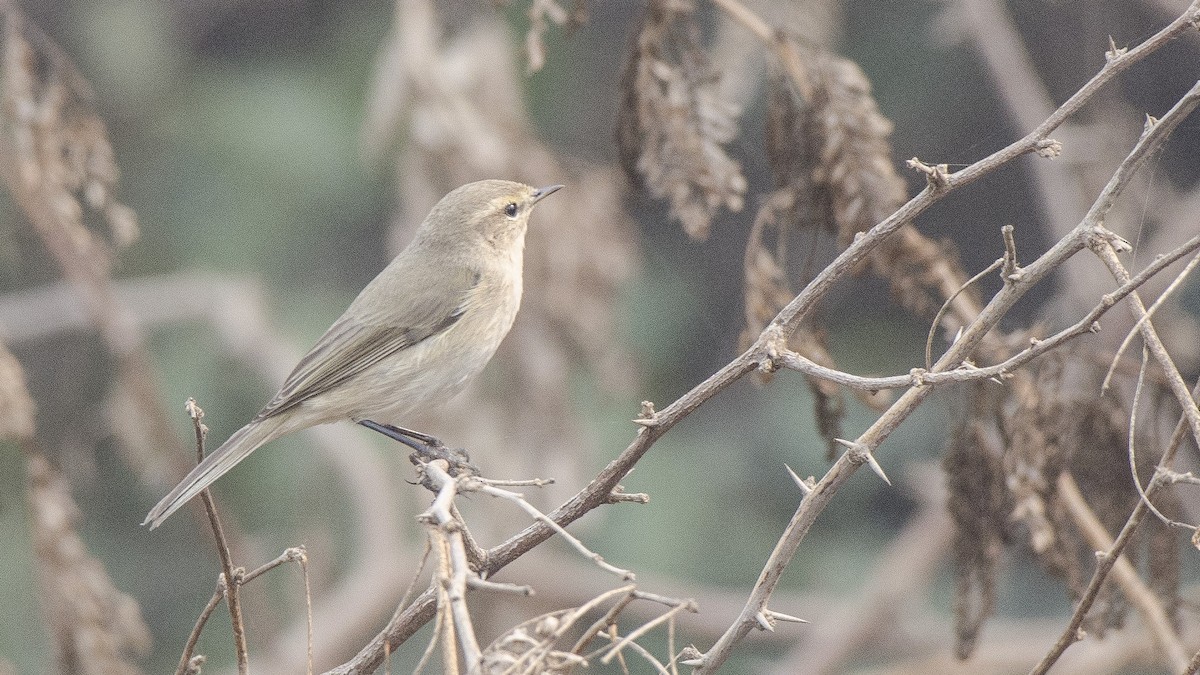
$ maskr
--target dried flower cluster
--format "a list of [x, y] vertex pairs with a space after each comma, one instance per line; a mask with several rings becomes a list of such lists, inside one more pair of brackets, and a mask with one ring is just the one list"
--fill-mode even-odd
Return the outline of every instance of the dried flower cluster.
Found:
[[712, 68], [700, 44], [694, 5], [690, 0], [652, 0], [647, 8], [623, 77], [617, 132], [622, 162], [628, 175], [655, 196], [669, 201], [671, 215], [693, 239], [706, 239], [714, 219], [723, 208], [735, 212], [742, 210], [747, 184], [738, 162], [729, 156], [725, 146], [737, 136], [737, 108], [721, 98], [717, 90], [718, 72]]
[[29, 489], [28, 494], [42, 608], [55, 640], [59, 672], [104, 675], [134, 675], [141, 672], [132, 660], [149, 652], [150, 635], [135, 601], [114, 587], [101, 563], [89, 554], [76, 529], [80, 514], [60, 473], [44, 457], [34, 454], [28, 460]]
[[587, 21], [587, 10], [584, 0], [576, 0], [571, 10], [564, 9], [556, 0], [532, 0], [527, 11], [530, 23], [530, 27], [526, 33], [525, 44], [527, 63], [527, 74], [538, 72], [544, 67], [546, 60], [546, 52], [544, 37], [551, 24], [558, 26], [565, 26], [569, 30], [573, 30]]
[[132, 243], [139, 236], [134, 211], [116, 201], [112, 194], [119, 175], [103, 121], [89, 107], [94, 93], [61, 51], [13, 7], [0, 13], [4, 21], [2, 79], [0, 98], [5, 124], [0, 141], [4, 156], [3, 171], [6, 182], [26, 212], [44, 214], [33, 223], [78, 259], [107, 270], [111, 257], [106, 244], [84, 225], [87, 212], [99, 213], [108, 226], [109, 239], [119, 247]]
[[[895, 172], [890, 147], [891, 122], [881, 115], [871, 94], [869, 81], [855, 63], [815, 48], [805, 48], [799, 41], [780, 36], [769, 79], [765, 132], [765, 146], [776, 186], [759, 207], [747, 244], [744, 263], [744, 302], [746, 322], [739, 344], [745, 349], [793, 296], [787, 277], [789, 243], [799, 230], [822, 231], [836, 234], [840, 247], [848, 246], [856, 233], [867, 230], [895, 210], [904, 200], [904, 183]], [[838, 385], [811, 377], [806, 379], [813, 394], [817, 426], [832, 458], [846, 406]], [[789, 346], [817, 364], [836, 367], [825, 343], [824, 332], [813, 327], [803, 327], [789, 339]], [[909, 274], [894, 274], [899, 265], [878, 266], [893, 283], [894, 288], [910, 285]], [[865, 396], [866, 403], [877, 406], [877, 401]]]
[[[1072, 600], [1081, 597], [1095, 563], [1094, 551], [1060, 495], [1060, 480], [1070, 474], [1077, 482], [1107, 530], [1118, 530], [1139, 498], [1130, 478], [1127, 458], [1128, 426], [1123, 409], [1111, 398], [1071, 400], [1061, 379], [1065, 356], [1044, 359], [1031, 377], [1016, 377], [1004, 390], [988, 382], [968, 387], [967, 407], [952, 432], [943, 461], [951, 493], [949, 506], [957, 527], [954, 548], [956, 563], [956, 651], [960, 658], [970, 657], [984, 624], [994, 608], [996, 577], [1004, 549], [1018, 544], [1027, 549], [1047, 572], [1061, 579]], [[1138, 536], [1149, 559], [1150, 581], [1164, 607], [1174, 614], [1178, 605], [1179, 550], [1167, 527], [1156, 521]], [[1087, 631], [1101, 636], [1106, 629], [1122, 626], [1127, 605], [1121, 592], [1110, 585], [1103, 587], [1096, 606], [1084, 624]], [[1159, 498], [1159, 507], [1173, 514], [1176, 498]], [[1141, 468], [1143, 481], [1153, 464], [1148, 456]], [[1133, 546], [1124, 554], [1136, 560], [1139, 552]]]
[[869, 229], [894, 211], [905, 199], [904, 183], [896, 173], [889, 139], [894, 126], [879, 111], [866, 76], [855, 62], [818, 49], [806, 49], [796, 40], [777, 52], [789, 63], [774, 62], [769, 82], [765, 145], [777, 187], [793, 192], [794, 223], [800, 227], [813, 227], [836, 233], [840, 247], [848, 246], [856, 233]]

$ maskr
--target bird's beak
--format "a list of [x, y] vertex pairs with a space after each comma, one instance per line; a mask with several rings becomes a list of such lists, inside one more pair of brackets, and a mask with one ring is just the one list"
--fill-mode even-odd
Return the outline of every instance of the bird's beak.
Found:
[[532, 194], [532, 203], [535, 204], [544, 198], [564, 187], [564, 185], [554, 185], [537, 189]]

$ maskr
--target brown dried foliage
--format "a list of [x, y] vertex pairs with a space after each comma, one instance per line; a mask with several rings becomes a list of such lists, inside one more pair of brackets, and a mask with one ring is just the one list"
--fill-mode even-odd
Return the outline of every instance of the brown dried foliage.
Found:
[[[751, 230], [744, 257], [744, 302], [745, 326], [739, 337], [739, 349], [746, 349], [751, 345], [768, 323], [793, 296], [783, 265], [787, 260], [788, 222], [793, 216], [795, 192], [781, 188], [770, 195], [759, 210]], [[841, 437], [845, 405], [841, 388], [833, 382], [806, 376], [806, 381], [814, 398], [814, 411], [820, 436], [827, 442], [827, 457], [832, 458], [838, 446], [834, 439]], [[789, 339], [789, 347], [816, 363], [835, 369], [836, 363], [827, 349], [827, 333], [821, 329], [806, 325], [800, 327]], [[769, 373], [759, 372], [760, 381], [767, 382], [772, 378]]]
[[546, 60], [544, 37], [551, 25], [566, 27], [570, 32], [587, 21], [587, 9], [584, 0], [575, 0], [571, 10], [567, 10], [554, 0], [532, 0], [527, 11], [530, 23], [525, 39], [525, 47], [527, 62], [527, 74], [532, 74], [539, 71], [544, 67]]
[[1007, 515], [1011, 510], [1011, 497], [1004, 488], [1003, 450], [994, 431], [995, 418], [989, 418], [1000, 404], [998, 399], [985, 383], [966, 386], [964, 397], [966, 410], [956, 418], [961, 422], [951, 430], [943, 460], [949, 493], [948, 508], [956, 525], [953, 545], [956, 582], [954, 609], [956, 638], [955, 651], [958, 658], [965, 659], [973, 652], [984, 623], [995, 610], [996, 576], [1001, 554], [1010, 540], [1010, 529]]
[[[1128, 454], [1128, 410], [1112, 396], [1067, 402], [1058, 423], [1065, 428], [1061, 435], [1070, 470], [1100, 521], [1111, 534], [1119, 531], [1140, 498], [1131, 476]], [[1176, 537], [1169, 527], [1155, 518], [1144, 523], [1123, 555], [1134, 563], [1144, 557], [1147, 563], [1149, 584], [1157, 594], [1164, 608], [1173, 620], [1178, 620], [1179, 594], [1180, 551]], [[1083, 627], [1090, 632], [1101, 636], [1107, 628], [1119, 628], [1123, 623], [1128, 603], [1120, 592], [1106, 585]], [[1164, 489], [1154, 499], [1155, 506], [1168, 517], [1179, 518], [1180, 508], [1178, 493]], [[1077, 544], [1071, 552], [1085, 573], [1089, 573], [1094, 563], [1094, 551], [1079, 535]], [[1151, 477], [1158, 458], [1153, 452], [1140, 452], [1137, 458], [1139, 479], [1144, 486]], [[1069, 576], [1066, 580], [1072, 598], [1079, 597], [1086, 584], [1086, 578], [1077, 586]], [[1141, 437], [1138, 444], [1143, 448], [1162, 447], [1161, 439]], [[1060, 531], [1067, 529], [1060, 524]]]
[[[995, 572], [1003, 549], [1019, 542], [1048, 573], [1062, 580], [1070, 598], [1078, 600], [1086, 587], [1095, 563], [1094, 552], [1057, 493], [1058, 477], [1066, 470], [1072, 474], [1106, 528], [1115, 533], [1123, 524], [1139, 498], [1130, 478], [1127, 456], [1127, 414], [1113, 398], [1070, 399], [1062, 370], [1070, 354], [1044, 358], [1030, 376], [1018, 377], [1004, 390], [989, 383], [969, 386], [968, 409], [951, 435], [944, 461], [951, 496], [948, 504], [957, 526], [954, 546], [958, 584], [956, 595], [956, 654], [963, 659], [971, 654], [983, 624], [994, 603]], [[1138, 539], [1124, 554], [1136, 561], [1140, 543], [1149, 559], [1152, 586], [1173, 617], [1178, 606], [1179, 551], [1176, 540], [1160, 522], [1138, 534]], [[1104, 586], [1094, 608], [1083, 626], [1097, 636], [1122, 625], [1128, 604], [1115, 586]], [[1142, 481], [1147, 480], [1155, 458], [1145, 456], [1141, 461]], [[1173, 495], [1155, 500], [1169, 513], [1177, 507]]]
[[[744, 299], [746, 322], [740, 342], [744, 349], [793, 296], [787, 280], [788, 241], [797, 230], [813, 229], [836, 234], [840, 248], [849, 245], [856, 233], [869, 229], [897, 209], [905, 197], [904, 184], [894, 170], [889, 139], [893, 125], [879, 111], [865, 74], [853, 62], [815, 48], [808, 48], [792, 38], [782, 37], [787, 47], [777, 51], [770, 73], [765, 128], [765, 149], [777, 187], [758, 210], [748, 241], [744, 262]], [[813, 395], [819, 433], [826, 440], [830, 459], [836, 451], [845, 404], [839, 387], [829, 382], [806, 377]], [[820, 365], [837, 367], [826, 348], [823, 331], [805, 326], [789, 342], [789, 346]], [[912, 279], [928, 272], [922, 258], [905, 267], [889, 259], [877, 258], [877, 270], [892, 280], [893, 289], [910, 296], [909, 288], [919, 284]], [[864, 395], [867, 404], [877, 406], [880, 402]]]
[[41, 454], [31, 453], [28, 459], [28, 491], [33, 541], [42, 609], [54, 640], [59, 672], [104, 675], [133, 675], [140, 672], [133, 659], [150, 651], [150, 635], [136, 602], [115, 587], [101, 563], [89, 554], [76, 529], [80, 514], [60, 473]]
[[735, 212], [742, 210], [747, 184], [739, 163], [728, 155], [725, 146], [737, 136], [737, 108], [720, 97], [717, 86], [719, 74], [711, 65], [701, 45], [692, 0], [652, 0], [646, 10], [623, 76], [617, 133], [622, 163], [631, 180], [641, 184], [653, 197], [669, 201], [671, 215], [693, 239], [702, 240], [708, 237], [712, 222], [722, 208]]
[[855, 62], [814, 48], [807, 49], [793, 39], [785, 53], [799, 55], [800, 63], [772, 64], [766, 120], [766, 149], [777, 187], [795, 192], [796, 223], [803, 227], [815, 227], [837, 234], [839, 245], [844, 248], [852, 241], [855, 234], [867, 230], [892, 213], [905, 199], [905, 184], [895, 171], [890, 142], [893, 124], [879, 112], [867, 77]]
[[949, 240], [933, 240], [920, 233], [914, 226], [903, 227], [892, 239], [881, 245], [871, 257], [872, 272], [888, 280], [891, 295], [901, 306], [918, 315], [931, 317], [948, 298], [955, 297], [948, 312], [940, 322], [946, 336], [952, 336], [978, 313], [980, 306], [978, 291], [971, 286], [961, 291], [969, 278], [962, 266], [956, 246]]
[[107, 226], [107, 239], [120, 248], [138, 239], [138, 229], [133, 211], [113, 198], [118, 172], [103, 120], [91, 110], [92, 89], [57, 46], [12, 6], [0, 9], [4, 23], [3, 82], [0, 98], [5, 124], [0, 140], [4, 178], [25, 212], [42, 216], [31, 218], [43, 236], [69, 252], [74, 259], [89, 266], [88, 274], [106, 275], [113, 255], [108, 243], [84, 224], [91, 214], [98, 214]]
[[124, 438], [145, 437], [144, 446], [120, 445], [128, 465], [153, 485], [186, 473], [183, 448], [168, 418], [144, 341], [131, 312], [118, 301], [111, 276], [117, 251], [137, 240], [139, 233], [135, 211], [114, 199], [119, 173], [103, 120], [94, 109], [92, 89], [64, 52], [11, 4], [2, 3], [0, 13], [4, 23], [0, 91], [0, 174], [17, 204], [79, 298], [117, 365], [119, 386], [135, 403], [141, 417], [137, 425], [145, 433], [120, 435]]

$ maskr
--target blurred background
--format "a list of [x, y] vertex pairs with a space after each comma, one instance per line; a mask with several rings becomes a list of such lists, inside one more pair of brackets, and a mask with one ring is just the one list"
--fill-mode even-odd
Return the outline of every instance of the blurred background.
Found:
[[[458, 184], [490, 176], [568, 187], [533, 218], [527, 249], [526, 299], [516, 327], [478, 385], [454, 403], [408, 424], [466, 448], [488, 477], [555, 477], [557, 484], [528, 496], [546, 510], [573, 494], [631, 441], [641, 400], [664, 407], [735, 356], [743, 325], [743, 253], [758, 200], [773, 186], [763, 146], [765, 61], [761, 42], [703, 2], [697, 8], [723, 93], [740, 108], [738, 137], [727, 145], [749, 184], [744, 210], [719, 212], [706, 241], [691, 240], [662, 204], [633, 187], [619, 168], [615, 137], [623, 64], [643, 8], [638, 2], [587, 2], [585, 22], [544, 33], [544, 67], [527, 75], [526, 3], [293, 0], [43, 0], [19, 3], [26, 19], [59, 45], [94, 90], [93, 110], [105, 122], [120, 175], [115, 197], [136, 212], [140, 237], [113, 258], [113, 292], [147, 361], [138, 371], [100, 335], [13, 199], [0, 194], [0, 336], [22, 366], [37, 410], [37, 445], [62, 473], [80, 513], [78, 535], [117, 588], [136, 602], [150, 634], [136, 663], [147, 672], [169, 672], [221, 569], [201, 510], [188, 508], [152, 533], [137, 524], [193, 458], [185, 399], [197, 399], [217, 444], [265, 404], [297, 359], [402, 245], [435, 200]], [[746, 378], [664, 436], [623, 485], [652, 502], [597, 509], [571, 529], [611, 563], [636, 570], [646, 591], [698, 598], [703, 611], [681, 638], [705, 648], [734, 617], [801, 496], [782, 466], [819, 477], [828, 467], [808, 385], [796, 374], [780, 373], [766, 386]], [[310, 554], [319, 669], [345, 661], [387, 620], [417, 567], [427, 495], [412, 479], [406, 451], [345, 423], [274, 442], [247, 460], [213, 490], [235, 541], [236, 562], [251, 569], [302, 542]], [[912, 593], [872, 619], [876, 642], [834, 662], [833, 670], [971, 669], [953, 661], [952, 578], [938, 462], [953, 415], [952, 392], [938, 393], [887, 441], [878, 456], [896, 487], [859, 474], [823, 515], [787, 572], [775, 609], [829, 625], [847, 622], [895, 560], [915, 576]], [[769, 21], [857, 61], [871, 80], [881, 113], [892, 120], [894, 165], [912, 156], [957, 168], [991, 154], [1033, 127], [998, 90], [972, 2], [949, 0], [762, 0], [746, 4]], [[1000, 226], [1014, 224], [1022, 257], [1030, 261], [1074, 224], [1140, 131], [1144, 113], [1160, 114], [1195, 82], [1200, 40], [1188, 35], [1134, 68], [1056, 136], [1081, 195], [1040, 200], [1032, 160], [1019, 161], [944, 201], [916, 221], [925, 236], [953, 241], [970, 276], [1000, 256]], [[1138, 44], [1184, 10], [1183, 0], [1016, 0], [986, 4], [1003, 10], [1051, 100], [1060, 104], [1102, 65], [1110, 34], [1118, 47]], [[0, 443], [0, 673], [54, 672], [55, 648], [40, 604], [25, 464], [17, 443]], [[891, 303], [886, 282], [866, 274], [840, 285], [819, 313], [829, 350], [841, 369], [860, 374], [897, 374], [922, 364], [928, 321]], [[1026, 635], [1057, 635], [1072, 607], [1065, 590], [1017, 547], [1000, 566], [996, 621], [982, 634], [978, 668], [1013, 644], [1028, 649], [989, 672], [1025, 672], [1045, 647], [1024, 645]], [[556, 539], [507, 569], [501, 580], [538, 585], [539, 596], [521, 602], [477, 600], [482, 639], [529, 616], [573, 605], [615, 584]], [[1200, 122], [1183, 123], [1109, 226], [1138, 246], [1136, 260], [1151, 261], [1150, 237], [1195, 187]], [[287, 565], [245, 589], [253, 663], [259, 673], [302, 670], [303, 588], [297, 570]], [[787, 625], [744, 644], [727, 672], [798, 672], [812, 627]], [[509, 505], [478, 496], [461, 504], [483, 545], [497, 544], [529, 521]], [[1008, 318], [1012, 328], [1035, 322], [1049, 305], [1078, 316], [1092, 306], [1049, 283]], [[199, 645], [214, 673], [233, 664], [227, 616], [219, 611]], [[1135, 634], [1106, 640], [1116, 672], [1157, 672]], [[791, 271], [795, 288], [835, 255], [833, 238], [822, 234]], [[915, 522], [933, 541], [915, 563], [890, 546]], [[847, 395], [844, 437], [857, 437], [879, 413]], [[1193, 283], [1178, 305], [1180, 345], [1194, 336], [1186, 317], [1199, 306]], [[417, 638], [394, 657], [395, 672], [410, 670], [428, 638]], [[160, 434], [143, 406], [149, 390], [166, 413]], [[1195, 582], [1196, 562], [1184, 554], [1184, 580]], [[1181, 351], [1180, 364], [1195, 371], [1194, 349]], [[904, 171], [910, 197], [925, 181]]]

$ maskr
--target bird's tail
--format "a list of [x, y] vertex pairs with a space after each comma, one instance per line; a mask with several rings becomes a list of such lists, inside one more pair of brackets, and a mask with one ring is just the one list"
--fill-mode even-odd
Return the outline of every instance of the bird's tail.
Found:
[[230, 436], [218, 449], [207, 456], [149, 512], [142, 524], [147, 525], [153, 530], [175, 511], [233, 468], [260, 446], [286, 432], [283, 426], [289, 416], [279, 415], [270, 417], [255, 419]]

